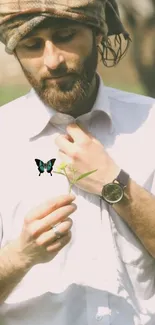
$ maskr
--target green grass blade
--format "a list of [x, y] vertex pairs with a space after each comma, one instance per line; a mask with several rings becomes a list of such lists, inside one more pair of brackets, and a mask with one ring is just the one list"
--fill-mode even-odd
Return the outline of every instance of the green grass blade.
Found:
[[83, 174], [78, 177], [75, 181], [76, 182], [84, 178], [97, 171], [97, 169], [92, 171], [91, 171]]

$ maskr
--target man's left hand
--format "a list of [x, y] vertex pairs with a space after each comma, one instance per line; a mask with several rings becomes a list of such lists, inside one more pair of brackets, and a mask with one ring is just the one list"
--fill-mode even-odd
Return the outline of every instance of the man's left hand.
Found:
[[[76, 183], [76, 186], [90, 193], [101, 195], [102, 189], [104, 185], [114, 180], [118, 176], [120, 169], [110, 156], [109, 156], [104, 147], [100, 142], [89, 133], [81, 128], [76, 124], [70, 124], [67, 128], [68, 135], [59, 135], [56, 139], [56, 144], [59, 149], [59, 154], [62, 161], [72, 166], [77, 172], [77, 176], [97, 169], [97, 171], [82, 179]], [[70, 179], [72, 179], [72, 174], [68, 168], [67, 173]]]

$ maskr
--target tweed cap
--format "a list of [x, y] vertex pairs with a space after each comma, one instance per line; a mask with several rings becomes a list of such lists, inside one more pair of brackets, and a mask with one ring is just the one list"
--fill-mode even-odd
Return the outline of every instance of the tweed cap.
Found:
[[27, 34], [31, 31], [48, 17], [52, 17], [70, 19], [97, 28], [103, 35], [104, 40], [111, 35], [116, 35], [123, 34], [126, 40], [129, 35], [125, 30], [121, 22], [117, 5], [115, 0], [10, 0], [0, 0], [0, 41], [4, 43], [6, 47], [6, 50], [9, 54], [13, 53], [19, 41]]

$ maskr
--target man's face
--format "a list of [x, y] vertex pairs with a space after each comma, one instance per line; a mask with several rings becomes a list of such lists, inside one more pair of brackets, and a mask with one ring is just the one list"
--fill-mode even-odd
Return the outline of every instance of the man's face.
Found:
[[16, 54], [25, 75], [29, 82], [36, 91], [43, 102], [58, 111], [64, 113], [74, 114], [77, 108], [82, 101], [89, 97], [92, 90], [92, 85], [94, 82], [96, 71], [98, 58], [97, 45], [97, 40], [91, 29], [83, 25], [77, 23], [64, 20], [52, 19], [53, 20], [48, 20], [38, 27], [19, 43], [16, 49]]

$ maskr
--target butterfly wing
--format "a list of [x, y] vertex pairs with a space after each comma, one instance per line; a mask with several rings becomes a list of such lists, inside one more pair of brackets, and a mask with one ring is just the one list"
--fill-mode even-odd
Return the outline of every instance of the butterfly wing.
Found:
[[56, 159], [52, 159], [48, 161], [46, 165], [47, 165], [46, 168], [47, 172], [50, 173], [51, 173], [51, 172], [53, 168], [54, 162], [55, 164]]
[[38, 159], [35, 159], [35, 161], [38, 167], [39, 172], [42, 173], [43, 173], [45, 169], [45, 165], [44, 162]]

